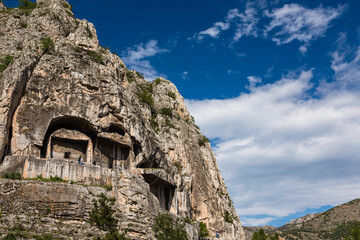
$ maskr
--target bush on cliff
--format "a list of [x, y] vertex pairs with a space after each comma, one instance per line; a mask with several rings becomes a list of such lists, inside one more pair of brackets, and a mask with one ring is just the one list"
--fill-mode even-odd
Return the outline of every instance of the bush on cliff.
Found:
[[204, 238], [209, 236], [209, 232], [205, 223], [201, 222], [199, 224], [199, 236], [200, 238]]
[[27, 0], [19, 0], [19, 9], [27, 10], [36, 8], [36, 4], [37, 6], [36, 2], [34, 2]]
[[42, 49], [45, 52], [43, 53], [48, 53], [52, 51], [53, 50], [54, 50], [55, 45], [53, 41], [50, 37], [46, 37], [41, 39]]
[[188, 237], [185, 228], [185, 224], [179, 219], [174, 220], [169, 214], [165, 213], [159, 213], [155, 220], [155, 224], [153, 229], [155, 233], [155, 237], [159, 240], [188, 240]]
[[99, 200], [93, 200], [94, 207], [90, 213], [89, 211], [90, 220], [89, 218], [89, 223], [95, 226], [101, 230], [107, 231], [109, 232], [105, 237], [101, 238], [97, 238], [97, 240], [129, 240], [126, 238], [124, 233], [120, 234], [117, 228], [118, 220], [112, 216], [116, 212], [112, 208], [115, 202], [115, 198], [109, 198], [103, 193], [99, 195]]
[[13, 57], [10, 55], [6, 55], [2, 58], [0, 58], [0, 73], [2, 73], [13, 61]]
[[22, 178], [20, 173], [18, 172], [13, 172], [11, 173], [6, 173], [2, 175], [2, 178], [16, 180], [21, 180]]

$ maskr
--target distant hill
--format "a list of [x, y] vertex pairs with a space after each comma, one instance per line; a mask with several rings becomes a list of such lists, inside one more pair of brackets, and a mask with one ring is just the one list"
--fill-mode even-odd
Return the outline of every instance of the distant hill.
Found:
[[[281, 227], [272, 229], [267, 226], [263, 227], [266, 233], [269, 235], [277, 231], [283, 239], [290, 240], [300, 239], [323, 240], [334, 240], [341, 239], [348, 234], [352, 226], [357, 223], [360, 223], [360, 199], [356, 199], [347, 203], [337, 206], [322, 213], [308, 215], [291, 221], [287, 224]], [[253, 233], [262, 227], [243, 227], [246, 232], [246, 237], [250, 240]]]

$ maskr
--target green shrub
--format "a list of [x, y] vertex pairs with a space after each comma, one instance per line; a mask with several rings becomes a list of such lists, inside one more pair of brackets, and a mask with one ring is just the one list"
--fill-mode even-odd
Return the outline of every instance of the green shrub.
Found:
[[95, 62], [101, 64], [103, 64], [103, 58], [101, 53], [98, 53], [94, 51], [88, 51], [88, 53], [91, 59]]
[[141, 102], [146, 103], [150, 106], [153, 106], [154, 104], [154, 100], [151, 93], [146, 91], [145, 93], [144, 91], [142, 92], [139, 94], [138, 93], [138, 97]]
[[29, 0], [19, 0], [19, 9], [26, 10], [32, 10], [37, 7], [35, 6], [37, 5], [36, 2], [33, 2]]
[[251, 239], [252, 240], [267, 240], [267, 236], [263, 229], [260, 229], [260, 230], [254, 233]]
[[116, 219], [111, 215], [116, 211], [112, 209], [113, 204], [114, 206], [115, 199], [106, 197], [106, 195], [102, 193], [101, 193], [98, 200], [93, 200], [93, 206], [94, 206], [91, 212], [89, 212], [89, 218], [90, 216], [89, 223], [92, 225], [96, 226], [98, 229], [111, 232], [115, 232], [117, 230], [117, 226], [118, 220]]
[[162, 79], [161, 78], [157, 78], [154, 80], [154, 84], [157, 85], [160, 83], [161, 83]]
[[94, 38], [93, 37], [92, 33], [88, 25], [86, 25], [86, 28], [85, 28], [90, 38]]
[[57, 239], [56, 240], [60, 238], [55, 238], [53, 235], [49, 234], [44, 234], [42, 235], [33, 235], [32, 238], [34, 238], [36, 240], [53, 240]]
[[50, 176], [50, 178], [44, 178], [40, 175], [39, 175], [35, 178], [27, 178], [27, 180], [37, 180], [45, 182], [69, 182], [57, 176], [54, 177]]
[[159, 213], [155, 220], [154, 228], [153, 229], [155, 233], [155, 237], [159, 240], [188, 240], [188, 237], [185, 228], [185, 224], [179, 219], [174, 220], [169, 214], [165, 213]]
[[107, 191], [111, 191], [112, 189], [112, 185], [108, 184], [106, 184], [103, 186]]
[[144, 77], [145, 79], [144, 74], [137, 72], [136, 73], [139, 78], [140, 78], [144, 79]]
[[150, 84], [142, 84], [138, 86], [143, 91], [137, 95], [140, 101], [144, 103], [146, 103], [151, 107], [153, 107], [154, 103], [154, 100], [152, 96], [152, 85]]
[[11, 233], [9, 233], [3, 238], [1, 239], [4, 240], [16, 240], [17, 239], [15, 234]]
[[279, 234], [277, 233], [272, 234], [269, 238], [271, 240], [279, 240], [280, 238]]
[[199, 146], [205, 146], [205, 143], [209, 142], [209, 138], [205, 137], [207, 136], [203, 136], [199, 138], [198, 141]]
[[27, 28], [28, 26], [29, 25], [25, 22], [20, 22], [20, 27], [23, 28]]
[[172, 121], [167, 118], [165, 118], [165, 126], [166, 126], [170, 128], [175, 128], [175, 126], [172, 122]]
[[63, 7], [66, 8], [70, 9], [72, 11], [73, 10], [73, 6], [72, 5], [67, 3], [63, 3]]
[[136, 81], [136, 79], [134, 75], [131, 71], [127, 71], [126, 73], [127, 81], [130, 83], [134, 81]]
[[0, 75], [13, 61], [13, 57], [10, 55], [6, 55], [2, 58], [0, 58]]
[[21, 10], [21, 14], [24, 14], [28, 16], [33, 10], [34, 9], [36, 8], [37, 4], [38, 3], [27, 0], [19, 0], [19, 9]]
[[[177, 172], [180, 174], [182, 170], [182, 166], [180, 162], [174, 162], [173, 165], [177, 168]], [[190, 224], [191, 223], [191, 219], [189, 222], [185, 221], [185, 222]], [[184, 219], [187, 220], [187, 218]]]
[[161, 114], [165, 116], [172, 117], [173, 116], [172, 113], [172, 109], [170, 108], [162, 108], [160, 112]]
[[229, 223], [233, 223], [233, 216], [227, 211], [225, 211], [224, 216], [224, 220]]
[[359, 240], [360, 238], [360, 223], [358, 222], [356, 223], [355, 223], [351, 225], [350, 225], [349, 229], [347, 233], [344, 237], [345, 240]]
[[43, 53], [48, 53], [52, 51], [53, 49], [54, 51], [55, 45], [53, 41], [50, 37], [46, 37], [41, 39], [42, 49], [45, 52]]
[[13, 172], [11, 173], [6, 173], [2, 175], [2, 178], [16, 180], [21, 180], [22, 178], [20, 173], [18, 172]]
[[168, 90], [167, 95], [175, 100], [176, 100], [176, 94], [174, 92], [170, 91], [169, 92]]
[[205, 223], [201, 222], [199, 224], [199, 234], [200, 238], [204, 238], [209, 236], [209, 232]]
[[93, 238], [99, 240], [130, 240], [125, 237], [125, 233], [120, 234], [117, 229], [118, 220], [112, 216], [116, 212], [112, 208], [113, 204], [114, 206], [115, 199], [106, 197], [106, 195], [102, 193], [102, 194], [98, 195], [99, 199], [97, 200], [93, 200], [93, 208], [91, 212], [89, 212], [89, 218], [90, 216], [89, 223], [95, 226], [99, 229], [109, 232], [102, 238]]
[[159, 130], [159, 125], [155, 118], [151, 118], [150, 120], [150, 124], [152, 128], [153, 128], [155, 132], [158, 132]]

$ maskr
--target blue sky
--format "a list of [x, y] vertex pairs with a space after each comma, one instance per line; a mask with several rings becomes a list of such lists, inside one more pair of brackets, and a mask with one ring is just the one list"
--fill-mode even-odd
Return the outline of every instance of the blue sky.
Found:
[[[268, 225], [280, 226], [292, 219], [310, 213], [326, 210], [331, 207], [359, 197], [360, 187], [360, 69], [360, 0], [299, 1], [283, 0], [255, 1], [235, 0], [167, 1], [163, 0], [99, 1], [70, 0], [76, 18], [86, 19], [95, 25], [100, 43], [118, 54], [129, 68], [144, 73], [149, 81], [161, 75], [175, 83], [204, 134], [210, 138], [219, 166], [237, 210], [244, 225]], [[7, 6], [14, 4], [15, 0], [4, 0]]]

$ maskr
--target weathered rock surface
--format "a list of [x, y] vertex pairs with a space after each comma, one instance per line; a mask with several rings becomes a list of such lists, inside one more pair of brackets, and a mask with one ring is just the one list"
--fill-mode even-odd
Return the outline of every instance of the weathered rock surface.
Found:
[[[99, 45], [94, 26], [85, 20], [75, 19], [66, 0], [38, 0], [35, 10], [25, 12], [19, 9], [7, 10], [0, 2], [0, 58], [10, 54], [14, 60], [3, 72], [0, 81], [0, 157], [2, 162], [0, 172], [20, 171], [24, 178], [40, 174], [46, 177], [58, 175], [65, 179], [84, 184], [111, 184], [113, 188], [109, 195], [116, 197], [116, 208], [121, 218], [120, 228], [128, 231], [127, 236], [133, 239], [153, 239], [152, 225], [154, 217], [161, 209], [182, 218], [189, 218], [206, 223], [212, 236], [218, 231], [223, 239], [244, 239], [244, 233], [221, 176], [209, 143], [198, 143], [202, 136], [193, 121], [176, 87], [169, 81], [161, 78], [150, 84], [133, 71], [129, 71], [119, 57]], [[86, 232], [77, 231], [85, 222], [92, 197], [86, 187], [68, 184], [1, 180], [0, 202], [12, 201], [20, 206], [7, 208], [5, 216], [12, 220], [16, 215], [25, 223], [27, 217], [37, 225], [42, 207], [37, 208], [36, 202], [44, 202], [49, 205], [53, 200], [67, 202], [60, 211], [41, 218], [43, 222], [56, 224], [64, 213], [72, 221], [78, 221], [71, 230], [75, 239], [86, 238]], [[49, 37], [54, 43], [54, 49], [46, 49], [41, 41]], [[21, 212], [20, 208], [30, 205], [34, 208], [30, 214]], [[189, 226], [193, 239], [197, 238], [197, 230]], [[76, 212], [67, 211], [67, 204], [76, 206]], [[84, 160], [84, 165], [77, 165], [77, 159], [81, 156]], [[234, 219], [228, 223], [224, 217], [226, 213]], [[45, 194], [44, 200], [35, 191]], [[15, 189], [7, 192], [6, 188]]]

